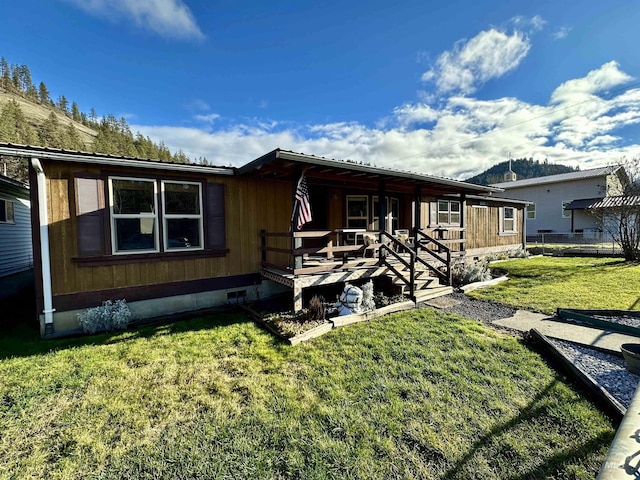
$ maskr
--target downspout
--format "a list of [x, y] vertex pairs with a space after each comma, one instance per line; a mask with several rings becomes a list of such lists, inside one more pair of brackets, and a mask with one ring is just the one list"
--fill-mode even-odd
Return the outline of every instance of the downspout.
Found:
[[52, 293], [51, 276], [48, 219], [47, 198], [46, 177], [42, 166], [38, 158], [31, 158], [31, 163], [36, 173], [38, 202], [41, 262], [44, 309], [43, 311], [45, 322], [45, 335], [53, 334], [53, 313], [55, 310], [52, 305]]
[[527, 243], [526, 241], [527, 231], [526, 227], [527, 225], [527, 205], [525, 205], [523, 209], [522, 231], [522, 249], [526, 251], [526, 247]]

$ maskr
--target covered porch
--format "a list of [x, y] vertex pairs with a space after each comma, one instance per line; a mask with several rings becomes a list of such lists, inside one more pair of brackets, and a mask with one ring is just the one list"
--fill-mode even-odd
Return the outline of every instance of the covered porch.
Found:
[[[451, 262], [457, 256], [464, 255], [465, 235], [464, 205], [467, 194], [488, 193], [498, 189], [421, 174], [379, 168], [359, 163], [333, 160], [281, 150], [275, 150], [239, 169], [238, 174], [279, 183], [291, 191], [291, 202], [288, 208], [293, 213], [297, 183], [303, 174], [307, 184], [313, 218], [299, 229], [294, 219], [277, 232], [260, 229], [261, 249], [261, 272], [264, 277], [293, 288], [295, 310], [303, 308], [302, 291], [311, 287], [388, 276], [401, 291], [414, 299], [426, 290], [451, 284]], [[435, 201], [455, 194], [459, 200], [448, 214], [456, 216], [456, 225], [441, 225], [437, 218], [443, 212], [432, 209]]]

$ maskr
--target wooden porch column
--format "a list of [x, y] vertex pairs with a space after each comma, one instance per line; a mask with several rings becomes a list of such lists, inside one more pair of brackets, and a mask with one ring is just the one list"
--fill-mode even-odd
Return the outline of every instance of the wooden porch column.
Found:
[[413, 234], [415, 238], [416, 231], [422, 229], [421, 218], [421, 190], [419, 186], [415, 188], [414, 199], [414, 223], [412, 226]]
[[379, 227], [380, 231], [385, 231], [386, 229], [387, 206], [386, 201], [386, 185], [384, 181], [381, 181], [379, 185], [378, 200], [379, 198]]
[[[302, 238], [297, 238], [293, 237], [293, 232], [298, 231], [297, 227], [294, 223], [295, 215], [292, 215], [292, 219], [290, 229], [292, 233], [292, 243], [291, 245], [294, 250], [302, 247]], [[296, 199], [295, 197], [297, 188], [297, 184], [299, 179], [302, 172], [300, 169], [296, 169], [294, 177], [292, 179], [292, 205], [295, 209]], [[294, 255], [293, 268], [298, 269], [302, 268], [303, 264], [303, 257], [299, 255]]]
[[[460, 233], [460, 237], [463, 241], [466, 237], [466, 193], [461, 193], [460, 197], [461, 207], [460, 205], [461, 210], [460, 215], [460, 225], [461, 229]], [[460, 244], [462, 252], [466, 250], [466, 245], [464, 241]]]

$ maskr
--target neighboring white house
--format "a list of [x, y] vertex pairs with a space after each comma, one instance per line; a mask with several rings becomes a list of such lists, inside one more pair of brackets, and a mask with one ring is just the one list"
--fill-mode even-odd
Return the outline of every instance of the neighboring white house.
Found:
[[[623, 166], [609, 166], [599, 168], [521, 180], [509, 181], [490, 185], [504, 189], [502, 197], [528, 201], [532, 202], [527, 208], [527, 233], [530, 235], [538, 233], [557, 232], [587, 232], [598, 229], [596, 219], [587, 213], [585, 209], [594, 199], [623, 194], [621, 185], [628, 180]], [[581, 203], [585, 205], [580, 208]]]
[[29, 190], [27, 185], [0, 174], [0, 278], [33, 268], [33, 256], [30, 211]]

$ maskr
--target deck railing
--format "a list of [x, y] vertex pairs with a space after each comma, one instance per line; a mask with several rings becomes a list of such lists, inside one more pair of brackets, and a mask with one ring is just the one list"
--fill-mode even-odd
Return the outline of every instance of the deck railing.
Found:
[[[384, 266], [388, 268], [403, 282], [407, 285], [413, 294], [415, 287], [416, 264], [420, 264], [440, 278], [445, 283], [451, 286], [452, 274], [451, 270], [452, 250], [442, 241], [434, 238], [421, 230], [417, 230], [412, 244], [404, 243], [386, 231], [358, 232], [358, 236], [363, 238], [363, 243], [344, 244], [345, 229], [295, 232], [271, 232], [261, 231], [262, 267], [276, 270], [295, 275], [323, 273], [347, 268]], [[367, 236], [377, 239], [372, 242], [364, 242]], [[465, 240], [455, 240], [461, 244]]]

